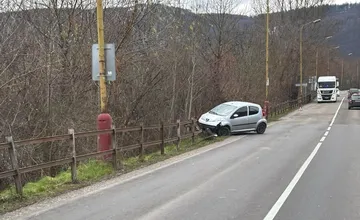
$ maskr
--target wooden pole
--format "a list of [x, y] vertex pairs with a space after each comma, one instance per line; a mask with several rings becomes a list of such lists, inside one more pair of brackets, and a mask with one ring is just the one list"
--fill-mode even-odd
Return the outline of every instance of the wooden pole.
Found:
[[164, 155], [165, 154], [164, 147], [165, 147], [164, 144], [164, 123], [165, 122], [161, 121], [160, 135], [161, 143], [160, 147], [161, 153], [161, 155]]
[[68, 132], [70, 135], [71, 136], [70, 141], [70, 145], [72, 148], [72, 158], [71, 169], [71, 173], [72, 183], [77, 183], [77, 168], [76, 153], [75, 136], [75, 134], [74, 129], [69, 129]]
[[177, 151], [179, 151], [181, 140], [181, 127], [180, 120], [178, 120], [176, 121], [177, 125], [177, 138], [178, 138], [176, 147]]
[[144, 126], [142, 122], [140, 125], [140, 153], [139, 155], [140, 159], [143, 159], [145, 153], [144, 146]]
[[98, 36], [99, 56], [99, 70], [100, 80], [99, 84], [100, 90], [100, 99], [101, 113], [106, 113], [107, 111], [107, 101], [106, 82], [106, 78], [105, 67], [106, 69], [105, 62], [105, 51], [104, 46], [105, 48], [104, 35], [103, 12], [103, 7], [102, 0], [97, 0], [97, 28]]
[[6, 140], [9, 144], [9, 153], [11, 161], [12, 167], [15, 171], [14, 179], [15, 183], [16, 191], [19, 195], [22, 195], [23, 193], [21, 178], [21, 174], [19, 170], [17, 156], [14, 141], [11, 135], [10, 137], [6, 137]]
[[191, 123], [192, 121], [191, 125], [192, 139], [192, 143], [195, 143], [195, 120], [193, 117], [192, 119]]
[[113, 152], [112, 155], [112, 161], [114, 170], [117, 170], [118, 169], [117, 160], [118, 155], [117, 154], [117, 145], [116, 134], [116, 130], [115, 125], [112, 125], [112, 129], [111, 140]]

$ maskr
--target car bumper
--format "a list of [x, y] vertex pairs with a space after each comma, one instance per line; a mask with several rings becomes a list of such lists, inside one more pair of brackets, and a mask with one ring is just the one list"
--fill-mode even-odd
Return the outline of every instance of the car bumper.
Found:
[[214, 133], [216, 133], [218, 129], [218, 126], [206, 124], [198, 122], [198, 126], [203, 130], [205, 130], [203, 131], [209, 130]]
[[333, 94], [331, 95], [318, 95], [317, 97], [317, 101], [320, 102], [329, 102], [336, 101], [337, 99], [337, 94]]
[[354, 103], [349, 103], [348, 106], [351, 107], [360, 107], [360, 102], [352, 102]]

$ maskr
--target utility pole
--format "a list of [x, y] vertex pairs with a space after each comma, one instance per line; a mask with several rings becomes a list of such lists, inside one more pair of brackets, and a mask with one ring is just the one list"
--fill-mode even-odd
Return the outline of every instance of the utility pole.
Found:
[[335, 46], [337, 47], [329, 48], [328, 49], [328, 65], [327, 74], [329, 77], [330, 69], [330, 50], [334, 49], [338, 49], [341, 47], [339, 46]]
[[330, 49], [328, 49], [328, 61], [327, 70], [327, 74], [329, 77], [330, 65]]
[[[97, 120], [97, 129], [100, 130], [112, 129], [112, 120], [111, 116], [106, 112], [108, 112], [107, 103], [107, 98], [106, 83], [107, 79], [106, 72], [105, 47], [104, 36], [103, 11], [103, 7], [102, 0], [97, 0], [97, 28], [98, 36], [99, 58], [99, 76], [100, 98], [100, 102], [101, 114], [98, 115]], [[110, 134], [98, 134], [98, 150], [99, 152], [103, 151], [110, 150], [112, 143], [112, 139]], [[108, 155], [104, 155], [103, 159], [108, 159], [114, 156], [110, 153]]]
[[[345, 73], [344, 72], [344, 57], [342, 60], [342, 66], [341, 81], [341, 86], [343, 86], [343, 78]], [[348, 53], [348, 56], [352, 56], [352, 53]]]
[[266, 25], [266, 77], [265, 75], [266, 83], [266, 102], [268, 99], [268, 89], [269, 75], [268, 77], [269, 71], [269, 0], [267, 0], [267, 8]]
[[100, 93], [100, 101], [101, 113], [106, 113], [107, 111], [107, 99], [106, 84], [105, 63], [104, 47], [105, 47], [104, 38], [104, 34], [103, 13], [103, 7], [102, 0], [97, 0], [97, 29], [98, 35], [99, 55], [99, 73], [100, 77], [99, 81]]
[[358, 86], [357, 86], [359, 89], [359, 61], [357, 61], [357, 82]]
[[302, 58], [303, 54], [303, 31], [304, 27], [311, 24], [315, 24], [321, 21], [321, 19], [318, 19], [307, 23], [303, 25], [301, 25], [300, 30], [300, 66], [299, 64], [300, 68], [300, 108], [301, 110], [303, 99], [303, 56]]
[[269, 105], [268, 96], [269, 78], [269, 12], [270, 14], [269, 5], [269, 0], [267, 0], [267, 7], [266, 24], [266, 69], [265, 78], [266, 90], [264, 107], [265, 109], [265, 116], [267, 119], [269, 112]]
[[317, 83], [318, 71], [318, 48], [316, 51], [316, 69], [315, 67], [316, 75], [316, 81]]
[[343, 86], [343, 82], [344, 70], [344, 59], [342, 59], [342, 67], [341, 80], [341, 86], [340, 84], [341, 88]]
[[[352, 53], [349, 53], [348, 56], [352, 56]], [[341, 84], [343, 84], [342, 81], [341, 79]], [[348, 84], [347, 82], [346, 84]], [[344, 72], [344, 74], [345, 74], [345, 73]]]
[[304, 27], [303, 25], [300, 29], [300, 95], [301, 101], [302, 103], [303, 93], [303, 85], [302, 87], [303, 79], [303, 72], [302, 74], [303, 68], [303, 63], [302, 52], [303, 36], [303, 27]]

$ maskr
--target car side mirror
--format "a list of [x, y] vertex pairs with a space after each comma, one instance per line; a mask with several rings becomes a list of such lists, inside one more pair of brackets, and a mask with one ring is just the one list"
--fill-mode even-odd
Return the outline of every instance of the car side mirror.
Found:
[[238, 114], [234, 114], [233, 117], [234, 118], [236, 118], [240, 116]]

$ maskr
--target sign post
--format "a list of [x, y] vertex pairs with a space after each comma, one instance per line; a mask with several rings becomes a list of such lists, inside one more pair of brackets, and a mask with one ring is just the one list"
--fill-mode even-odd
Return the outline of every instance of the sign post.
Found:
[[[107, 113], [106, 87], [106, 82], [111, 81], [115, 81], [116, 77], [116, 69], [115, 48], [115, 44], [105, 44], [103, 47], [103, 53], [100, 49], [99, 44], [93, 44], [92, 49], [92, 81], [99, 81], [100, 85], [100, 91], [105, 90], [101, 93], [101, 113], [97, 119], [97, 130], [104, 130], [111, 129], [112, 125], [112, 120], [111, 115]], [[98, 134], [98, 140], [97, 144], [99, 152], [105, 151], [110, 149], [112, 145], [112, 139], [110, 134]], [[112, 156], [110, 152], [109, 155], [105, 155], [103, 159], [108, 159]], [[100, 62], [100, 57], [104, 56], [103, 57], [103, 62], [105, 62], [105, 65]]]
[[[115, 81], [116, 79], [116, 68], [115, 49], [115, 45], [113, 44], [105, 44], [104, 49], [105, 53], [105, 65], [106, 81]], [[92, 80], [94, 81], [98, 81], [100, 80], [99, 67], [99, 48], [98, 44], [93, 44], [92, 49]]]

